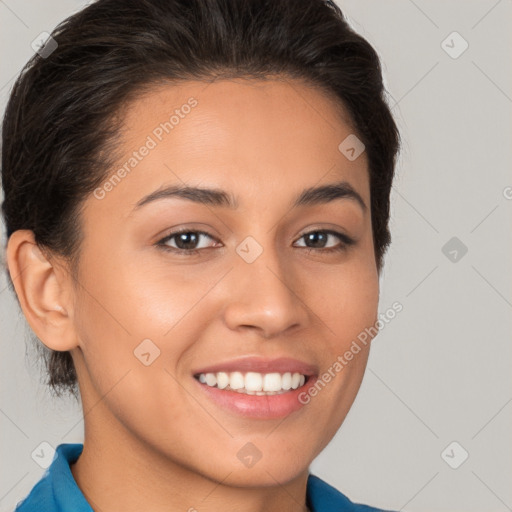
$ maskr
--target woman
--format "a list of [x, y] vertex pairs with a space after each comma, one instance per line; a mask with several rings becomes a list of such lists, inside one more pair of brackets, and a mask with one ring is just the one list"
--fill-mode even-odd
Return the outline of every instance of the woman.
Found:
[[209, 510], [266, 511], [378, 510], [355, 503], [307, 469], [340, 428], [361, 385], [372, 337], [348, 358], [343, 356], [377, 319], [379, 276], [390, 237], [388, 227], [390, 191], [400, 136], [385, 101], [379, 58], [368, 42], [351, 30], [336, 4], [319, 0], [100, 0], [58, 25], [49, 41], [27, 65], [13, 88], [4, 119], [2, 165], [9, 278], [25, 317], [46, 351], [49, 384], [58, 394], [68, 390], [82, 399], [85, 433], [84, 444], [61, 444], [47, 473], [18, 506], [17, 511]]

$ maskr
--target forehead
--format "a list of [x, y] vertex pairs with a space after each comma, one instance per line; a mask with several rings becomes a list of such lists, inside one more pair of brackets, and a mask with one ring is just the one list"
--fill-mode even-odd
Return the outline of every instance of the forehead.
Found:
[[211, 83], [191, 81], [174, 84], [161, 84], [134, 98], [123, 110], [123, 129], [120, 140], [120, 157], [112, 173], [124, 167], [123, 178], [108, 195], [108, 201], [122, 201], [134, 206], [142, 196], [163, 185], [172, 184], [202, 185], [229, 190], [235, 197], [258, 198], [268, 195], [270, 190], [281, 197], [288, 192], [295, 197], [301, 190], [318, 184], [346, 179], [369, 204], [367, 159], [364, 151], [357, 159], [349, 160], [340, 149], [346, 139], [355, 136], [351, 121], [341, 103], [317, 88], [302, 82], [286, 80], [237, 80], [219, 80]]

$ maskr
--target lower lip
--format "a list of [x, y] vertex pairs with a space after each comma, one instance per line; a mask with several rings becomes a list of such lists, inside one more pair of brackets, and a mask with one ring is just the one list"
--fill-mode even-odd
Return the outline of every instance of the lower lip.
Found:
[[222, 390], [216, 387], [211, 387], [198, 381], [194, 378], [195, 381], [211, 400], [222, 407], [245, 417], [260, 419], [273, 419], [285, 417], [292, 413], [302, 408], [305, 404], [301, 403], [299, 397], [302, 393], [306, 393], [309, 388], [316, 380], [316, 376], [310, 376], [304, 385], [294, 390], [292, 389], [284, 393], [273, 395], [250, 395], [228, 390]]

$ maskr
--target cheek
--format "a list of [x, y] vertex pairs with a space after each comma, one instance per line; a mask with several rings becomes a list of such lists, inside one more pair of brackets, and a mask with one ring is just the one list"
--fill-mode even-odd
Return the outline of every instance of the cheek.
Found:
[[339, 351], [356, 339], [358, 335], [368, 327], [375, 324], [378, 315], [379, 287], [378, 274], [373, 266], [356, 263], [352, 265], [342, 266], [321, 278], [317, 278], [316, 283], [311, 285], [311, 290], [308, 296], [315, 299], [312, 307], [323, 323], [329, 344], [333, 350]]
[[95, 333], [95, 338], [103, 338], [102, 346], [109, 341], [104, 338], [113, 337], [118, 340], [118, 347], [122, 339], [132, 344], [145, 338], [154, 337], [160, 339], [172, 330], [195, 304], [199, 301], [206, 285], [195, 282], [190, 278], [185, 277], [183, 267], [177, 268], [173, 272], [136, 258], [133, 254], [124, 258], [120, 254], [114, 261], [108, 259], [102, 264], [90, 259], [84, 267], [81, 281], [84, 285], [79, 291], [78, 314], [83, 321], [81, 325], [87, 331]]
[[[208, 301], [201, 302], [206, 290], [212, 288], [218, 278], [213, 271], [208, 276], [185, 272], [183, 266], [151, 265], [132, 256], [131, 258], [111, 260], [84, 260], [81, 283], [77, 296], [75, 323], [83, 354], [84, 363], [91, 382], [100, 394], [106, 393], [128, 372], [134, 390], [154, 394], [156, 390], [173, 388], [173, 379], [166, 370], [174, 374], [181, 369], [181, 362], [186, 359], [205, 326], [204, 306]], [[123, 264], [115, 263], [124, 260]]]
[[[86, 410], [96, 410], [95, 404], [100, 403], [110, 411], [123, 425], [129, 425], [141, 434], [145, 432], [157, 437], [156, 425], [161, 425], [156, 419], [161, 418], [164, 425], [183, 422], [185, 410], [177, 406], [172, 397], [180, 394], [179, 378], [176, 374], [177, 363], [187, 351], [193, 337], [187, 330], [186, 315], [192, 301], [197, 299], [192, 290], [187, 296], [178, 283], [166, 283], [153, 279], [150, 268], [143, 272], [136, 272], [128, 265], [121, 267], [108, 264], [86, 274], [95, 277], [86, 281], [78, 298], [75, 321], [83, 356], [80, 360], [83, 399]], [[186, 402], [189, 408], [194, 404]], [[152, 423], [146, 424], [148, 417]]]

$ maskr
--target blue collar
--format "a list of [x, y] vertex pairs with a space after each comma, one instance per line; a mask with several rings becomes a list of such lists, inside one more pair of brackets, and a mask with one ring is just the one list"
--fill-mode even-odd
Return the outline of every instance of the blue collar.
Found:
[[[42, 510], [46, 512], [94, 512], [75, 481], [70, 468], [70, 464], [74, 463], [82, 452], [84, 444], [60, 444], [57, 448], [53, 461], [42, 477], [24, 500], [19, 503], [14, 512], [38, 512]], [[311, 473], [308, 478], [306, 496], [308, 505], [312, 512], [387, 512], [379, 509], [353, 503], [344, 495], [321, 479]]]

